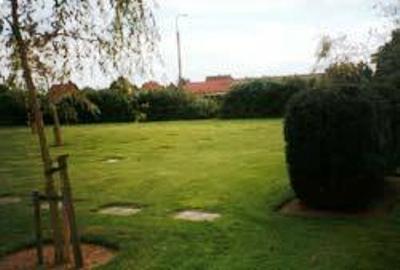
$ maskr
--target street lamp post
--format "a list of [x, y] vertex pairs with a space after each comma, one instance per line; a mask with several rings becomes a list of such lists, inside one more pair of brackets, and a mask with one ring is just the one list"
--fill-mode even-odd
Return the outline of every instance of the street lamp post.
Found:
[[176, 29], [177, 47], [178, 67], [178, 85], [179, 87], [182, 86], [183, 81], [182, 74], [182, 65], [181, 46], [180, 36], [179, 25], [179, 18], [189, 16], [186, 14], [178, 14], [176, 17], [176, 22], [175, 20], [176, 25]]

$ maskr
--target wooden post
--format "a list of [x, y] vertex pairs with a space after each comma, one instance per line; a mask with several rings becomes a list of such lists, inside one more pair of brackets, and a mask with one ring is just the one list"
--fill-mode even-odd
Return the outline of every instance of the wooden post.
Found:
[[60, 170], [60, 178], [62, 182], [62, 192], [63, 202], [68, 219], [70, 231], [73, 252], [75, 267], [78, 269], [82, 268], [84, 264], [80, 242], [80, 239], [76, 222], [71, 189], [69, 177], [68, 172], [67, 161], [68, 155], [62, 155], [57, 158], [58, 163]]
[[70, 258], [71, 258], [70, 253], [71, 251], [70, 246], [71, 248], [70, 242], [71, 244], [71, 235], [69, 218], [67, 209], [64, 203], [64, 199], [62, 195], [62, 202], [63, 200], [62, 209], [63, 221], [64, 241], [64, 261], [67, 266], [71, 261]]
[[40, 266], [44, 264], [43, 255], [43, 250], [42, 233], [41, 222], [40, 203], [39, 192], [37, 191], [33, 191], [32, 194], [33, 205], [34, 211], [34, 225], [35, 229], [36, 247], [38, 263], [39, 267]]

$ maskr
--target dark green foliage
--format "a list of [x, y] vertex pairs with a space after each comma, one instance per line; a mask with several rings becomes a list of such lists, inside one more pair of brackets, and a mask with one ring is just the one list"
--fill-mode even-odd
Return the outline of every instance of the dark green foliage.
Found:
[[171, 120], [186, 119], [202, 119], [215, 117], [217, 113], [217, 105], [215, 101], [209, 100], [194, 96], [193, 94], [177, 89], [165, 89], [165, 90], [141, 92], [138, 96], [138, 101], [139, 107], [149, 121]]
[[127, 79], [123, 77], [120, 77], [118, 78], [110, 84], [109, 88], [110, 90], [119, 92], [121, 94], [130, 95], [128, 94], [134, 93], [134, 92], [139, 90], [138, 88]]
[[[219, 109], [219, 104], [216, 100], [199, 97], [187, 92], [173, 88], [168, 88], [164, 90], [152, 91], [133, 91], [131, 94], [126, 91], [120, 91], [116, 88], [110, 89], [96, 90], [87, 88], [82, 90], [87, 99], [97, 106], [99, 112], [94, 113], [88, 110], [83, 104], [72, 97], [64, 98], [58, 105], [59, 116], [61, 123], [66, 123], [70, 124], [77, 123], [127, 122], [140, 121], [178, 120], [185, 119], [206, 119], [216, 117]], [[12, 91], [5, 87], [0, 87], [0, 125], [22, 125], [26, 124], [26, 114], [24, 100], [26, 98], [24, 92], [20, 91]], [[42, 107], [44, 113], [43, 117], [45, 122], [51, 124], [53, 120], [44, 95], [40, 95]]]
[[373, 55], [373, 59], [376, 66], [376, 71], [373, 80], [372, 88], [373, 88], [386, 98], [386, 122], [389, 122], [388, 135], [388, 170], [389, 172], [393, 172], [396, 168], [400, 167], [400, 30], [398, 29], [393, 31], [391, 40], [380, 48], [377, 53]]
[[7, 87], [3, 85], [0, 85], [0, 125], [21, 125], [26, 123], [27, 113], [26, 115], [25, 100], [24, 93], [19, 90], [12, 90]]
[[385, 162], [382, 133], [379, 129], [379, 115], [376, 109], [376, 101], [369, 92], [361, 90], [355, 87], [346, 87], [339, 90], [318, 90], [303, 92], [295, 96], [289, 103], [285, 121], [285, 127], [286, 153], [292, 187], [299, 198], [311, 207], [334, 209], [346, 209], [364, 207], [382, 193]]
[[277, 83], [266, 80], [255, 80], [250, 82], [244, 83], [234, 86], [233, 90], [228, 93], [224, 98], [222, 102], [221, 113], [221, 117], [226, 118], [251, 118], [274, 117], [279, 117], [283, 115], [285, 108], [287, 102], [292, 95], [300, 90], [304, 89], [305, 84], [302, 84], [297, 81], [290, 81]]
[[383, 82], [378, 80], [371, 84], [370, 88], [384, 98], [384, 100], [376, 104], [379, 110], [380, 114], [380, 118], [379, 123], [381, 126], [381, 136], [384, 136], [386, 140], [385, 148], [386, 150], [387, 169], [387, 173], [392, 174], [400, 165], [400, 89], [395, 86], [389, 82]]
[[400, 29], [396, 29], [398, 30], [393, 31], [391, 41], [382, 46], [374, 56], [373, 54], [373, 59], [376, 65], [376, 71], [375, 78], [385, 83], [390, 83], [396, 87], [400, 89]]
[[94, 115], [92, 113], [84, 112], [82, 108], [78, 108], [79, 115], [78, 119], [82, 122], [90, 123], [95, 122], [127, 122], [136, 120], [136, 116], [133, 104], [134, 104], [133, 96], [123, 93], [109, 89], [102, 90], [84, 90], [87, 97], [90, 101], [97, 105], [98, 109], [100, 110], [100, 114]]
[[371, 81], [373, 73], [373, 70], [369, 66], [369, 65], [363, 62], [356, 63], [348, 62], [339, 62], [333, 64], [328, 67], [325, 71], [324, 79], [326, 84], [330, 87], [340, 85], [338, 86], [351, 84], [354, 85], [359, 85], [363, 83], [367, 83]]

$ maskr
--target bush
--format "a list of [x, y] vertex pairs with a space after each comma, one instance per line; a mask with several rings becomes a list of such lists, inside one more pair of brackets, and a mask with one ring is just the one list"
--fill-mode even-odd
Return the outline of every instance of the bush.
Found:
[[286, 154], [292, 188], [300, 199], [309, 206], [317, 208], [338, 209], [347, 209], [364, 207], [382, 193], [385, 164], [385, 159], [379, 123], [379, 116], [377, 112], [375, 102], [367, 91], [362, 91], [356, 87], [345, 87], [339, 90], [309, 91], [296, 95], [289, 103], [285, 121]]
[[210, 118], [215, 116], [218, 108], [216, 102], [212, 100], [208, 100], [197, 97], [190, 93], [181, 90], [173, 89], [167, 89], [165, 90], [141, 92], [138, 96], [138, 102], [140, 110], [146, 115], [146, 119], [150, 121], [170, 120], [189, 119], [201, 119]]
[[286, 103], [292, 95], [302, 89], [299, 84], [291, 83], [279, 83], [263, 80], [256, 80], [249, 82], [240, 84], [235, 86], [223, 99], [221, 110], [221, 118], [251, 118], [274, 117], [279, 117], [284, 114]]

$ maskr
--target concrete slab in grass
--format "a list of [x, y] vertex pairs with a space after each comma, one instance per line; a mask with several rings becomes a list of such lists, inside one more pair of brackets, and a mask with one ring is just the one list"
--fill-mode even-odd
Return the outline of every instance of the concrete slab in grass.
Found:
[[137, 214], [143, 210], [139, 207], [134, 205], [120, 205], [116, 204], [114, 205], [107, 205], [100, 208], [97, 212], [98, 213], [104, 215], [123, 216], [132, 216]]
[[221, 215], [217, 213], [213, 213], [197, 210], [185, 210], [175, 214], [174, 217], [175, 219], [192, 221], [195, 222], [199, 222], [206, 221], [211, 222], [221, 217]]
[[16, 196], [10, 196], [6, 195], [8, 196], [1, 196], [0, 199], [0, 205], [5, 205], [16, 204], [21, 202], [21, 198]]

